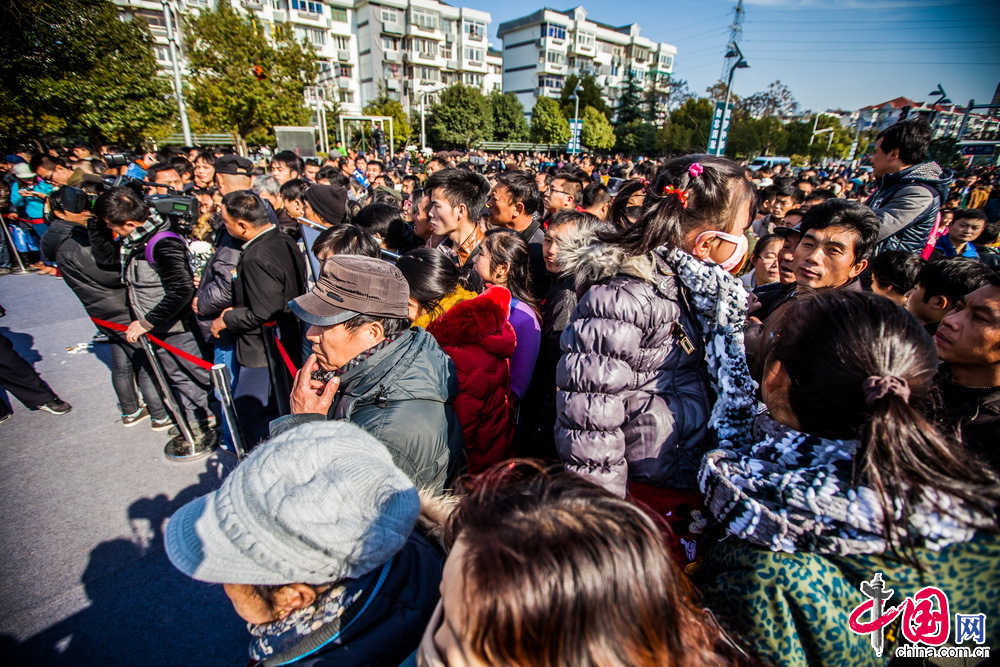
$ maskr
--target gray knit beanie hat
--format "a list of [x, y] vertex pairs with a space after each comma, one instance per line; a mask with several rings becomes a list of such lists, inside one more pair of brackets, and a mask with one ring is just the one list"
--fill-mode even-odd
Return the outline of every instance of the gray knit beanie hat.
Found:
[[420, 503], [414, 484], [394, 464], [386, 446], [358, 427], [342, 420], [305, 423], [260, 445], [223, 483], [218, 490], [185, 505], [173, 515], [165, 531], [166, 553], [176, 568], [198, 580], [215, 583], [274, 585], [297, 583], [318, 584], [362, 576], [387, 562], [403, 548], [417, 520]]

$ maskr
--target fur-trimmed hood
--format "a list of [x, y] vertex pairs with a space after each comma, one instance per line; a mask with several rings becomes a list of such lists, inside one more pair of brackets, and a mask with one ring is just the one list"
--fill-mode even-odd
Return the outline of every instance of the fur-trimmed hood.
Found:
[[428, 330], [442, 348], [455, 347], [471, 344], [480, 344], [491, 353], [500, 357], [510, 357], [513, 353], [516, 341], [514, 330], [508, 320], [510, 311], [511, 294], [505, 287], [493, 286], [477, 297], [456, 304], [428, 325]]
[[561, 247], [559, 253], [559, 261], [563, 269], [563, 275], [573, 275], [577, 294], [585, 292], [589, 286], [609, 279], [620, 274], [629, 275], [651, 283], [655, 284], [655, 261], [652, 254], [637, 256], [630, 255], [619, 247], [599, 240], [596, 230], [577, 233]]

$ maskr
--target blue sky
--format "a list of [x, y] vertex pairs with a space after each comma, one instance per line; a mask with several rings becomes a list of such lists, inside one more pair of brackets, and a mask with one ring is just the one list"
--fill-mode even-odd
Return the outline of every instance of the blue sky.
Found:
[[[790, 87], [802, 109], [823, 110], [830, 108], [854, 109], [902, 96], [924, 102], [940, 82], [951, 100], [964, 105], [971, 99], [988, 104], [1000, 80], [1000, 0], [745, 0], [745, 18], [740, 46], [751, 67], [736, 72], [733, 89], [742, 96], [765, 89], [768, 83], [778, 79]], [[548, 5], [562, 11], [582, 4], [591, 19], [615, 25], [638, 23], [644, 36], [679, 47], [674, 73], [699, 94], [719, 78], [735, 0], [591, 0], [590, 2]], [[544, 5], [535, 0], [506, 0], [502, 3], [479, 0], [450, 0], [454, 4], [489, 11], [493, 18], [491, 42], [501, 48], [495, 32], [500, 22], [531, 13]]]

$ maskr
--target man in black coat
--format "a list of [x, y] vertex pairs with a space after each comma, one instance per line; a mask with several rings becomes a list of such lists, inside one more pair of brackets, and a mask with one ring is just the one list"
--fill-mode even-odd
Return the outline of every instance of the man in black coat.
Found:
[[233, 307], [224, 311], [212, 324], [211, 333], [217, 337], [224, 329], [236, 338], [236, 357], [241, 368], [233, 398], [250, 449], [267, 436], [268, 422], [278, 416], [278, 405], [274, 389], [271, 385], [262, 327], [265, 322], [276, 321], [282, 343], [296, 367], [301, 365], [301, 330], [297, 319], [288, 308], [287, 302], [306, 292], [304, 258], [293, 241], [270, 223], [263, 202], [251, 191], [236, 191], [223, 197], [222, 217], [228, 232], [233, 238], [244, 242], [233, 282]]

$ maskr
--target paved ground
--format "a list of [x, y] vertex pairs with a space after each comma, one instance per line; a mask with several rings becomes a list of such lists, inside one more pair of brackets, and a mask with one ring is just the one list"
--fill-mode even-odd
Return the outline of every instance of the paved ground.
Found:
[[74, 410], [64, 416], [29, 411], [13, 399], [14, 417], [0, 426], [0, 656], [7, 665], [246, 665], [248, 634], [220, 587], [192, 581], [171, 567], [161, 544], [165, 520], [183, 503], [216, 487], [235, 460], [226, 452], [198, 462], [178, 463], [166, 460], [161, 453], [167, 434], [151, 432], [148, 421], [128, 429], [122, 427], [109, 377], [110, 353], [103, 344], [74, 354], [66, 349], [89, 341], [94, 331], [81, 306], [64, 282], [49, 276], [0, 276], [0, 301], [8, 315], [0, 320], [0, 331]]

